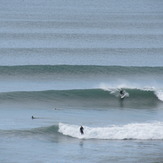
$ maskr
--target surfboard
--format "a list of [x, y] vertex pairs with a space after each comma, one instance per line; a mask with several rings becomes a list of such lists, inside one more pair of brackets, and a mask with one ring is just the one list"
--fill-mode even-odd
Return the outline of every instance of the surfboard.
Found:
[[125, 98], [125, 94], [119, 96], [121, 97], [119, 98], [124, 99]]

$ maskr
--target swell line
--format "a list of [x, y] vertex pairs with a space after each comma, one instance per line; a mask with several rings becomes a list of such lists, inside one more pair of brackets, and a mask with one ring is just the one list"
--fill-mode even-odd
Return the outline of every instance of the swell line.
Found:
[[0, 66], [0, 74], [3, 75], [16, 75], [20, 74], [31, 75], [36, 74], [34, 75], [40, 74], [44, 74], [42, 75], [55, 73], [62, 74], [115, 74], [133, 74], [145, 74], [143, 75], [150, 74], [162, 74], [163, 68], [163, 67], [156, 67], [142, 66], [144, 67], [138, 66], [140, 67], [134, 66], [105, 66], [87, 65], [23, 65], [25, 66], [18, 65], [20, 66]]

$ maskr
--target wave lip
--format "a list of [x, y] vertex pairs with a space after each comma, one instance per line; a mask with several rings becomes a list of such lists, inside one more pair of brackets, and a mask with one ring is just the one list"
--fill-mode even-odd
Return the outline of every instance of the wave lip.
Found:
[[120, 140], [137, 140], [135, 139], [142, 140], [162, 140], [163, 138], [163, 122], [156, 122], [152, 123], [133, 123], [121, 126], [117, 126], [101, 127], [94, 127], [94, 128], [86, 126], [82, 126], [84, 127], [84, 135], [81, 135], [79, 130], [80, 126], [76, 125], [72, 125], [61, 123], [59, 123], [59, 129], [58, 131], [64, 135], [80, 139], [101, 139]]

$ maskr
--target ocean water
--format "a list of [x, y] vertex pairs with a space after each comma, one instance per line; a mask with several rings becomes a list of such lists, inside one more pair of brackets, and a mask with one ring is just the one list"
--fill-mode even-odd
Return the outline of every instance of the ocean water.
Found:
[[[163, 157], [163, 39], [163, 0], [157, 0], [66, 0], [37, 0], [33, 1], [29, 0], [1, 0], [0, 5], [0, 163], [7, 163], [126, 163], [163, 163]], [[121, 87], [125, 92], [125, 98], [121, 100], [119, 93]], [[79, 129], [82, 124], [85, 134], [81, 135]], [[34, 119], [30, 118], [34, 115]]]

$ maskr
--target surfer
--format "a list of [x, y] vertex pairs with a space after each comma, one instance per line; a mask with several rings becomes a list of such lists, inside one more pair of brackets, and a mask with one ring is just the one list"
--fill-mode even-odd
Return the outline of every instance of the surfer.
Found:
[[120, 89], [119, 94], [120, 98], [123, 99], [125, 98], [126, 94], [124, 90], [122, 89]]
[[35, 119], [39, 119], [36, 117], [32, 116], [31, 118], [33, 119], [31, 120]]
[[124, 94], [124, 90], [122, 88], [120, 91], [120, 95], [123, 96]]
[[84, 129], [82, 125], [80, 128], [80, 133], [83, 134], [84, 134]]
[[125, 92], [122, 88], [119, 92], [119, 93], [121, 97], [125, 95]]

